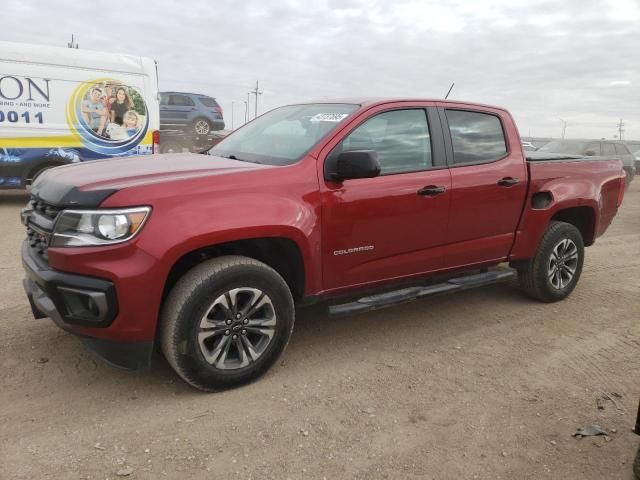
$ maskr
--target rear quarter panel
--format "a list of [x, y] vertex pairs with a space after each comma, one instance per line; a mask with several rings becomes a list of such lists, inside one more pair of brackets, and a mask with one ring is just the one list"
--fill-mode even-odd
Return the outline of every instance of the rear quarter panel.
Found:
[[[617, 212], [619, 196], [624, 174], [620, 160], [581, 160], [564, 160], [527, 162], [530, 180], [529, 189], [522, 217], [516, 233], [516, 237], [509, 260], [513, 261], [532, 258], [549, 223], [556, 214], [568, 208], [585, 207], [591, 209], [595, 220], [590, 238], [585, 239], [585, 244], [590, 244], [605, 232]], [[549, 192], [553, 198], [545, 208], [532, 208], [532, 197], [539, 192]]]

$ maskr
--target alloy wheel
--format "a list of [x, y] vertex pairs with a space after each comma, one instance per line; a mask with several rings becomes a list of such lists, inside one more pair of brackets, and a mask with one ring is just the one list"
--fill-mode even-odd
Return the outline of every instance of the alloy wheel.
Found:
[[547, 275], [550, 282], [553, 288], [560, 290], [566, 287], [574, 278], [578, 264], [579, 258], [578, 249], [575, 243], [570, 238], [564, 238], [553, 248], [548, 262]]
[[210, 127], [209, 123], [205, 120], [198, 120], [195, 125], [195, 132], [200, 135], [204, 135], [209, 133], [210, 129]]
[[277, 318], [271, 298], [260, 289], [245, 287], [230, 290], [216, 298], [200, 321], [198, 333], [198, 341], [201, 352], [208, 363], [221, 370], [231, 370], [245, 367], [257, 361], [266, 350], [270, 343], [275, 333]]

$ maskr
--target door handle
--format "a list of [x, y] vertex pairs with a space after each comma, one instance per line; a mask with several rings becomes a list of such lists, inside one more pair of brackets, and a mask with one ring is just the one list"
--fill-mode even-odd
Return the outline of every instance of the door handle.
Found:
[[430, 185], [422, 188], [417, 191], [417, 194], [421, 196], [436, 196], [445, 192], [447, 188], [440, 186]]
[[519, 182], [520, 181], [516, 178], [510, 177], [504, 177], [497, 182], [498, 185], [506, 187], [510, 187], [518, 184]]

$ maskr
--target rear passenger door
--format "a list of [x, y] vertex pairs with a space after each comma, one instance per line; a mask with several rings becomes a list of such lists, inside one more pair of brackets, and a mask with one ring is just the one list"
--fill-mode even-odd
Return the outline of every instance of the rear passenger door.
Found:
[[451, 201], [447, 234], [447, 247], [445, 251], [445, 266], [449, 268], [506, 260], [511, 248], [527, 191], [527, 171], [521, 147], [518, 142], [519, 136], [511, 119], [505, 111], [489, 108], [480, 110], [472, 106], [440, 104], [439, 110], [445, 134], [451, 178]]

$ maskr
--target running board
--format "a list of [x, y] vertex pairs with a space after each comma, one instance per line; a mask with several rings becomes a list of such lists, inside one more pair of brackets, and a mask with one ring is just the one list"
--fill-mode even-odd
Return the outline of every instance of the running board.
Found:
[[515, 277], [515, 271], [511, 269], [499, 268], [491, 271], [452, 278], [445, 282], [427, 286], [415, 286], [361, 298], [353, 302], [329, 306], [329, 317], [338, 317], [375, 310], [409, 302], [423, 297], [439, 295], [473, 288], [486, 285], [508, 281]]

